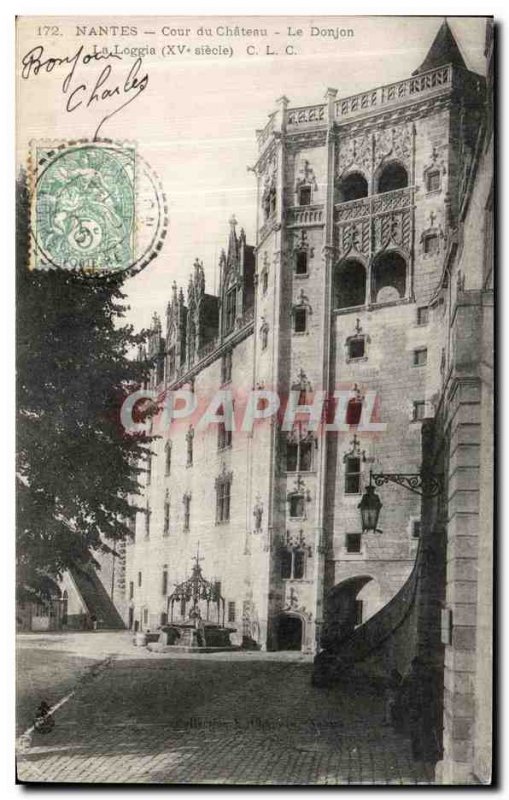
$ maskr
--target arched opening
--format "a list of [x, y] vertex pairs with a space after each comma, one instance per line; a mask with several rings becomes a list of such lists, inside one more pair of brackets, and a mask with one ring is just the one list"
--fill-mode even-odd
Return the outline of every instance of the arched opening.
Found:
[[407, 267], [406, 260], [399, 254], [395, 252], [386, 252], [377, 258], [373, 265], [372, 271], [373, 301], [377, 303], [390, 302], [396, 301], [404, 297], [406, 292], [406, 279]]
[[327, 649], [333, 651], [338, 651], [342, 642], [350, 636], [358, 625], [362, 624], [370, 614], [362, 596], [363, 590], [366, 585], [374, 584], [372, 576], [360, 575], [345, 580], [333, 587], [326, 598], [325, 621], [321, 645]]
[[366, 301], [366, 271], [364, 265], [359, 261], [351, 259], [345, 262], [338, 268], [336, 277], [335, 298], [335, 307], [339, 309], [357, 306], [364, 305]]
[[397, 162], [390, 162], [383, 167], [378, 176], [377, 187], [378, 193], [384, 193], [407, 187], [408, 185], [408, 175], [406, 170], [402, 165]]
[[303, 634], [303, 623], [299, 616], [283, 614], [279, 617], [277, 629], [277, 646], [278, 650], [295, 650], [300, 651], [302, 646]]
[[338, 185], [337, 202], [339, 203], [343, 203], [367, 197], [368, 193], [368, 183], [364, 176], [358, 172], [352, 172], [343, 178]]

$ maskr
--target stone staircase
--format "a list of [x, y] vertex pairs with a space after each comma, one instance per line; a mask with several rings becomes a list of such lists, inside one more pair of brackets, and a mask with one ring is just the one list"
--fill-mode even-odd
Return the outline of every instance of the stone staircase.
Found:
[[122, 630], [125, 629], [125, 624], [93, 567], [75, 567], [71, 569], [71, 574], [77, 588], [87, 608], [90, 617], [95, 617], [98, 629]]

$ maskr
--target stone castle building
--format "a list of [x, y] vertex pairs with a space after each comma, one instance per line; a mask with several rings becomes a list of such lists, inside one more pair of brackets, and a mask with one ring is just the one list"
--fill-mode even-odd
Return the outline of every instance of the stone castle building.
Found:
[[[186, 596], [175, 596], [174, 588], [190, 575], [194, 557], [216, 589], [224, 622], [237, 630], [232, 639], [267, 649], [297, 649], [314, 654], [324, 643], [339, 642], [385, 607], [409, 581], [425, 525], [447, 537], [436, 646], [445, 660], [444, 773], [450, 779], [473, 771], [475, 679], [486, 666], [474, 643], [479, 624], [488, 645], [490, 622], [476, 579], [479, 513], [490, 531], [490, 501], [479, 507], [479, 487], [491, 481], [479, 460], [481, 416], [489, 427], [489, 366], [479, 373], [484, 318], [485, 364], [490, 361], [489, 317], [483, 317], [492, 287], [478, 267], [487, 234], [475, 228], [489, 223], [488, 207], [492, 177], [491, 131], [486, 134], [486, 79], [468, 69], [448, 25], [444, 22], [424, 61], [410, 77], [343, 99], [331, 88], [317, 105], [296, 108], [283, 96], [258, 137], [258, 159], [254, 168], [258, 189], [257, 236], [251, 244], [232, 217], [226, 250], [221, 254], [218, 296], [207, 293], [203, 265], [197, 259], [186, 291], [171, 286], [165, 321], [154, 318], [149, 348], [155, 363], [150, 386], [161, 397], [177, 388], [190, 391], [201, 411], [218, 391], [232, 389], [234, 430], [224, 423], [201, 426], [198, 415], [163, 425], [153, 420], [155, 440], [132, 540], [115, 566], [115, 602], [129, 628], [146, 630], [187, 616]], [[335, 412], [330, 399], [338, 389], [349, 394], [342, 431], [312, 430], [304, 413], [287, 432], [276, 414], [247, 431], [239, 430], [237, 416], [250, 390], [275, 390], [284, 399], [297, 390], [300, 404], [311, 404], [318, 391], [328, 393], [324, 422]], [[422, 515], [421, 497], [390, 483], [381, 490], [380, 533], [362, 533], [358, 504], [372, 472], [418, 473], [431, 451], [439, 454], [433, 465], [447, 475], [445, 495]], [[423, 453], [421, 430], [426, 419], [434, 431], [429, 453]], [[452, 614], [452, 638], [444, 640], [447, 614]], [[366, 429], [366, 418], [387, 428]], [[488, 542], [483, 570], [490, 575]]]

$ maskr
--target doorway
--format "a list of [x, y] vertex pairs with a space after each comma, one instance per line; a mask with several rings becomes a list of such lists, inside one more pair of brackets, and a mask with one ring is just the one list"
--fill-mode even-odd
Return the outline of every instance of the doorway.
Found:
[[302, 620], [298, 617], [284, 614], [279, 617], [277, 636], [278, 650], [292, 650], [300, 651], [302, 646], [302, 641], [303, 627]]

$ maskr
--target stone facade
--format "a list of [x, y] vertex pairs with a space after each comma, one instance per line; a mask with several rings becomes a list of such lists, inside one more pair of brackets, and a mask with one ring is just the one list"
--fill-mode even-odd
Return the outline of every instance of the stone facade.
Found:
[[[422, 67], [400, 82], [341, 100], [331, 88], [321, 104], [295, 109], [284, 96], [258, 136], [258, 215], [256, 248], [250, 246], [232, 218], [227, 249], [221, 256], [219, 296], [206, 294], [203, 267], [197, 259], [186, 295], [174, 285], [170, 293], [165, 330], [155, 317], [149, 351], [156, 363], [150, 387], [162, 396], [173, 389], [189, 389], [199, 405], [195, 417], [173, 421], [170, 428], [154, 420], [155, 443], [133, 541], [122, 560], [119, 603], [129, 627], [154, 628], [170, 617], [186, 616], [186, 607], [168, 602], [174, 586], [188, 576], [197, 551], [205, 577], [216, 582], [238, 644], [248, 639], [265, 649], [297, 648], [315, 653], [322, 635], [344, 635], [383, 608], [405, 583], [415, 562], [421, 519], [421, 499], [397, 486], [384, 486], [380, 533], [361, 534], [358, 505], [371, 471], [415, 473], [422, 469], [421, 421], [436, 417], [437, 445], [447, 466], [447, 509], [430, 509], [432, 524], [447, 524], [446, 608], [453, 613], [452, 639], [445, 647], [444, 779], [456, 781], [456, 763], [471, 775], [476, 689], [486, 664], [476, 647], [476, 635], [489, 647], [491, 596], [482, 594], [491, 579], [491, 493], [479, 489], [491, 486], [491, 443], [482, 430], [491, 426], [491, 279], [482, 270], [486, 248], [475, 221], [485, 217], [492, 177], [492, 144], [479, 144], [478, 133], [485, 118], [485, 79], [467, 69], [445, 22]], [[317, 392], [348, 391], [350, 400], [342, 430], [310, 429], [304, 416], [287, 432], [275, 416], [246, 433], [238, 429], [242, 405], [250, 389], [277, 391], [282, 399], [301, 391], [301, 403], [311, 404]], [[203, 427], [199, 415], [218, 390], [232, 388], [236, 426], [230, 437], [214, 423]], [[490, 720], [478, 716], [477, 774], [485, 779], [491, 758], [484, 747]], [[380, 430], [366, 429], [366, 422], [383, 424]], [[485, 534], [478, 546], [481, 517]]]

